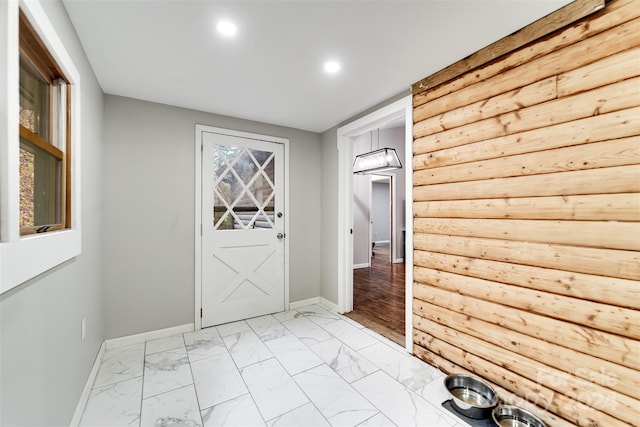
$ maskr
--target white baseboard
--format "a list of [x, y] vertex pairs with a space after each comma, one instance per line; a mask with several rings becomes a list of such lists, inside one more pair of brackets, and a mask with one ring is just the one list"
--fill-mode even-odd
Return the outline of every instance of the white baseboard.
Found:
[[397, 258], [395, 259], [394, 259], [393, 263], [396, 264], [400, 263], [404, 263], [404, 258]]
[[323, 297], [315, 297], [307, 299], [290, 303], [290, 309], [296, 309], [305, 307], [311, 305], [316, 305], [314, 304], [320, 305], [333, 311], [338, 312], [338, 305], [328, 300]]
[[328, 300], [323, 297], [320, 297], [320, 305], [333, 311], [338, 312], [338, 305]]
[[93, 366], [82, 393], [76, 406], [76, 408], [70, 423], [70, 427], [77, 427], [80, 423], [96, 377], [106, 348], [105, 342], [103, 342], [95, 359]]
[[353, 265], [353, 269], [368, 268], [370, 267], [370, 264], [368, 263], [365, 263], [361, 264], [355, 264]]
[[320, 304], [320, 297], [315, 297], [307, 299], [289, 303], [289, 309], [291, 310], [300, 308], [316, 304]]
[[379, 241], [375, 241], [372, 243], [379, 244], [390, 244], [390, 240], [383, 240]]
[[163, 338], [183, 333], [194, 332], [194, 323], [183, 325], [159, 330], [151, 331], [133, 335], [107, 340], [105, 342], [107, 350], [108, 349], [120, 347], [126, 345], [139, 343], [155, 339]]
[[316, 297], [303, 300], [290, 303], [289, 308], [293, 310], [294, 309], [302, 308], [311, 305], [317, 304], [334, 311], [338, 313], [338, 305], [328, 300], [323, 297]]

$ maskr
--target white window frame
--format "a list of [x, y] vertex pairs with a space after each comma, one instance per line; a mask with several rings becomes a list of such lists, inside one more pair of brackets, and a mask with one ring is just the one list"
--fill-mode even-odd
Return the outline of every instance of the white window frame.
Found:
[[[80, 145], [81, 100], [80, 74], [38, 0], [9, 0], [0, 2], [0, 99], [5, 99], [0, 104], [0, 185], [0, 295], [29, 280], [81, 254]], [[19, 9], [22, 10], [71, 85], [71, 229], [20, 237], [19, 214], [19, 18]]]

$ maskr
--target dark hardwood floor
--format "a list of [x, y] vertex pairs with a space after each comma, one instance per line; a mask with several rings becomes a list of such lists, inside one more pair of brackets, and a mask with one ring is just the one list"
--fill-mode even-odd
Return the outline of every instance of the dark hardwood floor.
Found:
[[391, 264], [389, 254], [390, 247], [386, 245], [375, 245], [371, 268], [355, 269], [353, 278], [354, 288], [354, 310], [346, 315], [356, 321], [403, 346], [405, 341], [405, 264]]

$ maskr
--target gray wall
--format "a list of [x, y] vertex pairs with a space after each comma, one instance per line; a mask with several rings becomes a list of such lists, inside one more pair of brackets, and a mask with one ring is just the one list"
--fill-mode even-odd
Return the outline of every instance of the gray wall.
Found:
[[104, 259], [107, 337], [118, 337], [190, 323], [194, 321], [194, 216], [195, 192], [194, 147], [195, 123], [286, 138], [290, 139], [290, 279], [290, 302], [319, 296], [321, 291], [320, 267], [321, 253], [321, 146], [319, 134], [232, 118], [116, 96], [106, 95], [105, 100], [104, 194], [105, 214]]
[[[63, 7], [59, 1], [42, 2], [43, 7], [81, 75], [82, 91], [81, 179], [82, 243], [82, 255], [27, 282], [0, 296], [0, 392], [0, 425], [5, 426], [68, 426], [104, 336], [104, 313], [102, 301], [102, 267], [101, 236], [103, 231], [101, 173], [103, 96]], [[80, 337], [80, 321], [86, 316], [86, 338], [83, 342]]]
[[383, 181], [372, 181], [372, 242], [387, 242], [390, 240], [391, 230], [390, 191], [389, 178]]
[[337, 136], [337, 126], [322, 133], [322, 209], [321, 226], [322, 232], [321, 263], [321, 296], [334, 304], [338, 303], [338, 255], [337, 251], [338, 243], [338, 163]]

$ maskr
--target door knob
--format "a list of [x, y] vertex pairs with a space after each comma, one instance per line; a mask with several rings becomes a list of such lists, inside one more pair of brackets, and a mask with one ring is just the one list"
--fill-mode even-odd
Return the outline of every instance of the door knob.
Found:
[[275, 236], [279, 239], [282, 239], [286, 236], [282, 233], [277, 233], [277, 236]]

